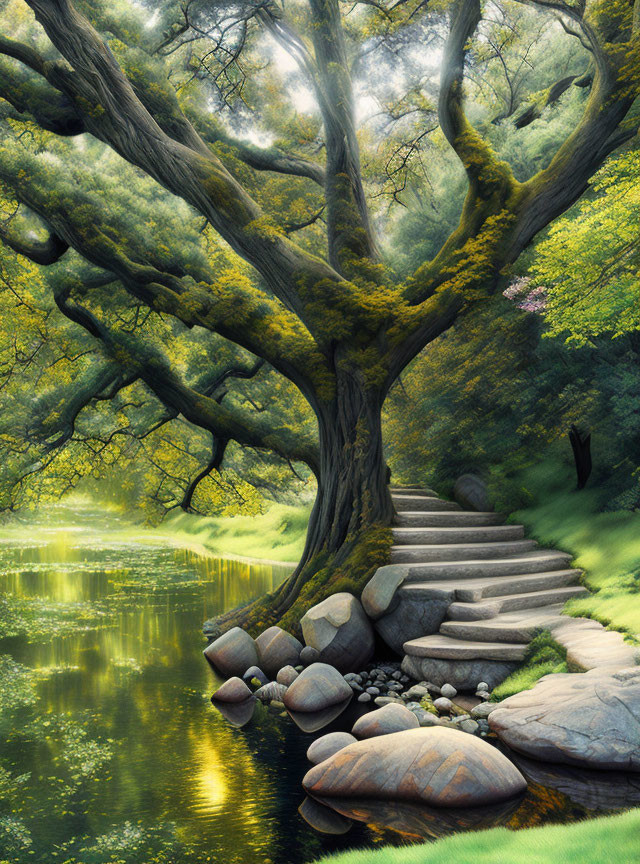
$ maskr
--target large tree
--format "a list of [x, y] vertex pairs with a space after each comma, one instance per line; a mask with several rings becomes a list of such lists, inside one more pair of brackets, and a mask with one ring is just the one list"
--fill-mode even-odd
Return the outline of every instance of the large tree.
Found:
[[[212, 434], [217, 441], [234, 441], [310, 465], [318, 487], [304, 555], [294, 575], [271, 599], [270, 620], [280, 619], [320, 568], [336, 570], [376, 526], [389, 526], [394, 518], [381, 432], [381, 408], [390, 387], [413, 357], [452, 326], [462, 311], [499, 290], [501, 277], [537, 234], [579, 199], [606, 158], [638, 133], [633, 108], [638, 90], [640, 0], [528, 0], [484, 3], [474, 0], [339, 3], [335, 0], [208, 2], [114, 4], [92, 0], [30, 0], [7, 3], [0, 42], [0, 91], [9, 128], [0, 148], [0, 178], [16, 206], [0, 235], [10, 249], [55, 273], [48, 281], [58, 310], [89, 337], [98, 354], [48, 423], [64, 427], [43, 437], [50, 446], [73, 427], [74, 418], [88, 403], [110, 399], [137, 380], [168, 410]], [[417, 163], [428, 172], [428, 136], [434, 153], [445, 138], [464, 172], [465, 188], [456, 222], [436, 251], [407, 274], [399, 272], [381, 235], [394, 225], [379, 206], [382, 198], [404, 204]], [[317, 420], [317, 436], [248, 408], [244, 401], [223, 399], [219, 387], [235, 371], [205, 368], [218, 340], [235, 345], [245, 378], [258, 360], [299, 389]], [[579, 116], [535, 174], [526, 176], [499, 153], [503, 123], [524, 130], [575, 85], [584, 93]], [[154, 223], [166, 202], [165, 190], [188, 204], [188, 221], [198, 214], [211, 247], [207, 253], [175, 230], [165, 243]], [[528, 55], [552, 39], [576, 67], [539, 87], [528, 81]], [[118, 181], [101, 182], [100, 166], [110, 150], [134, 168], [128, 204], [112, 205]], [[286, 104], [296, 87], [273, 64], [287, 55], [318, 108], [303, 120]], [[202, 343], [175, 329], [181, 326], [216, 338], [188, 370], [171, 344], [174, 337], [192, 348]], [[364, 129], [358, 119], [358, 106], [375, 91], [385, 123]], [[91, 163], [60, 137], [100, 141]], [[130, 319], [143, 308], [155, 316], [145, 331]], [[28, 6], [42, 30], [17, 17]], [[377, 160], [371, 154], [371, 138], [379, 135]], [[487, 67], [501, 69], [501, 85]]]

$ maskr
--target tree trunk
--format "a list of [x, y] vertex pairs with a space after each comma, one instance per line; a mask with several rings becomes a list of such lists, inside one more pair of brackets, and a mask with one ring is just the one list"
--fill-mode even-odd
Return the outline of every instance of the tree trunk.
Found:
[[573, 451], [577, 477], [577, 487], [579, 490], [585, 488], [592, 470], [591, 443], [591, 433], [584, 435], [579, 431], [575, 425], [572, 425], [569, 432], [569, 436]]
[[342, 586], [337, 590], [350, 590], [359, 593], [376, 567], [387, 562], [391, 541], [390, 526], [395, 515], [388, 487], [389, 471], [384, 457], [381, 424], [382, 395], [364, 387], [362, 372], [355, 371], [340, 377], [335, 399], [318, 407], [320, 462], [317, 496], [310, 519], [302, 558], [292, 576], [271, 595], [219, 619], [224, 628], [236, 623], [253, 630], [278, 621], [296, 630], [298, 620], [307, 608], [335, 591], [335, 584]]

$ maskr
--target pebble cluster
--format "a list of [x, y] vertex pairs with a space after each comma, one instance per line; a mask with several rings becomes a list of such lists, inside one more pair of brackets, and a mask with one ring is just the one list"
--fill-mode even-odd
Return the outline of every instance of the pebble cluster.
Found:
[[484, 737], [489, 733], [489, 725], [486, 718], [493, 707], [489, 701], [490, 695], [486, 682], [478, 682], [476, 696], [482, 700], [480, 705], [468, 712], [457, 706], [454, 700], [457, 695], [457, 689], [446, 682], [442, 686], [426, 681], [412, 683], [411, 678], [402, 672], [398, 665], [386, 664], [372, 667], [357, 673], [346, 673], [344, 678], [357, 696], [357, 701], [363, 703], [373, 702], [378, 707], [393, 703], [403, 704], [415, 714], [421, 726], [441, 725]]

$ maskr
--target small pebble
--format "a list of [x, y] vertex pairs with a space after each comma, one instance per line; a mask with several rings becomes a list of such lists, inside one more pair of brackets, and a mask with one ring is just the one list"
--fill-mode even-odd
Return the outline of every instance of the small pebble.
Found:
[[370, 694], [372, 696], [376, 696], [380, 695], [380, 691], [378, 687], [372, 686], [370, 686], [366, 688], [366, 692]]
[[373, 699], [372, 698], [371, 694], [367, 692], [363, 692], [358, 696], [357, 701], [362, 703], [369, 702]]
[[452, 699], [457, 695], [457, 690], [451, 685], [446, 683], [441, 687], [440, 692], [442, 696], [447, 698]]
[[379, 696], [374, 699], [374, 703], [382, 708], [385, 705], [398, 702], [397, 699], [391, 696]]
[[459, 728], [463, 731], [470, 734], [476, 734], [480, 728], [478, 723], [472, 719], [469, 718], [464, 720], [463, 722], [459, 724]]
[[451, 712], [452, 704], [451, 700], [445, 697], [440, 697], [433, 701], [434, 707], [440, 712], [447, 713]]
[[477, 690], [480, 691], [488, 691], [489, 687], [487, 683], [485, 682], [479, 682], [477, 686]]

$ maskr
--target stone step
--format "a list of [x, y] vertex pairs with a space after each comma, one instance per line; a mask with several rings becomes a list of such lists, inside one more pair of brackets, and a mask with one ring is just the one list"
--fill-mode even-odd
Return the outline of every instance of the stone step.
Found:
[[[577, 584], [582, 574], [582, 570], [574, 569], [566, 569], [547, 572], [499, 576], [489, 576], [482, 578], [463, 580], [461, 584], [455, 586], [455, 594], [456, 602], [475, 604], [482, 600], [505, 595], [518, 594], [543, 591]], [[412, 582], [408, 585], [414, 593], [422, 588], [426, 591], [441, 590], [452, 590], [452, 579], [423, 582]]]
[[479, 602], [455, 602], [450, 605], [446, 616], [453, 621], [471, 621], [491, 619], [500, 613], [547, 606], [565, 602], [575, 597], [583, 596], [589, 593], [583, 586], [577, 585], [552, 589], [502, 595], [484, 599]]
[[403, 527], [393, 528], [393, 538], [396, 543], [404, 545], [482, 543], [519, 540], [524, 538], [524, 527], [520, 525], [493, 525], [495, 526], [462, 527], [455, 526], [439, 527]]
[[396, 525], [403, 527], [466, 527], [499, 525], [505, 520], [501, 514], [491, 512], [453, 511], [435, 511], [431, 512], [406, 512], [397, 514]]
[[497, 559], [509, 557], [533, 550], [537, 544], [532, 540], [479, 543], [441, 544], [426, 544], [399, 546], [392, 546], [390, 559], [391, 563], [421, 563], [448, 562], [464, 560], [474, 560]]
[[561, 616], [563, 604], [545, 606], [540, 609], [527, 609], [517, 612], [501, 613], [490, 619], [479, 621], [445, 621], [440, 628], [440, 634], [456, 639], [477, 643], [487, 642], [492, 644], [500, 642], [528, 644], [540, 630], [556, 624]]
[[389, 486], [389, 491], [392, 496], [403, 495], [422, 497], [438, 497], [437, 492], [436, 492], [428, 487], [409, 487]]
[[460, 506], [454, 502], [446, 501], [437, 497], [430, 497], [417, 495], [401, 494], [392, 494], [392, 500], [397, 512], [414, 512], [419, 511], [423, 512], [444, 511], [461, 511]]
[[472, 641], [465, 641], [443, 635], [438, 634], [407, 641], [403, 647], [406, 655], [412, 657], [429, 658], [461, 661], [482, 659], [484, 660], [519, 661], [524, 659], [527, 648], [526, 644], [500, 642]]
[[572, 558], [566, 553], [543, 549], [536, 549], [520, 555], [515, 555], [500, 559], [484, 560], [469, 558], [464, 560], [448, 561], [430, 561], [419, 563], [408, 563], [405, 580], [408, 583], [441, 581], [446, 580], [475, 579], [483, 577], [497, 577], [544, 573], [556, 570], [566, 569]]

